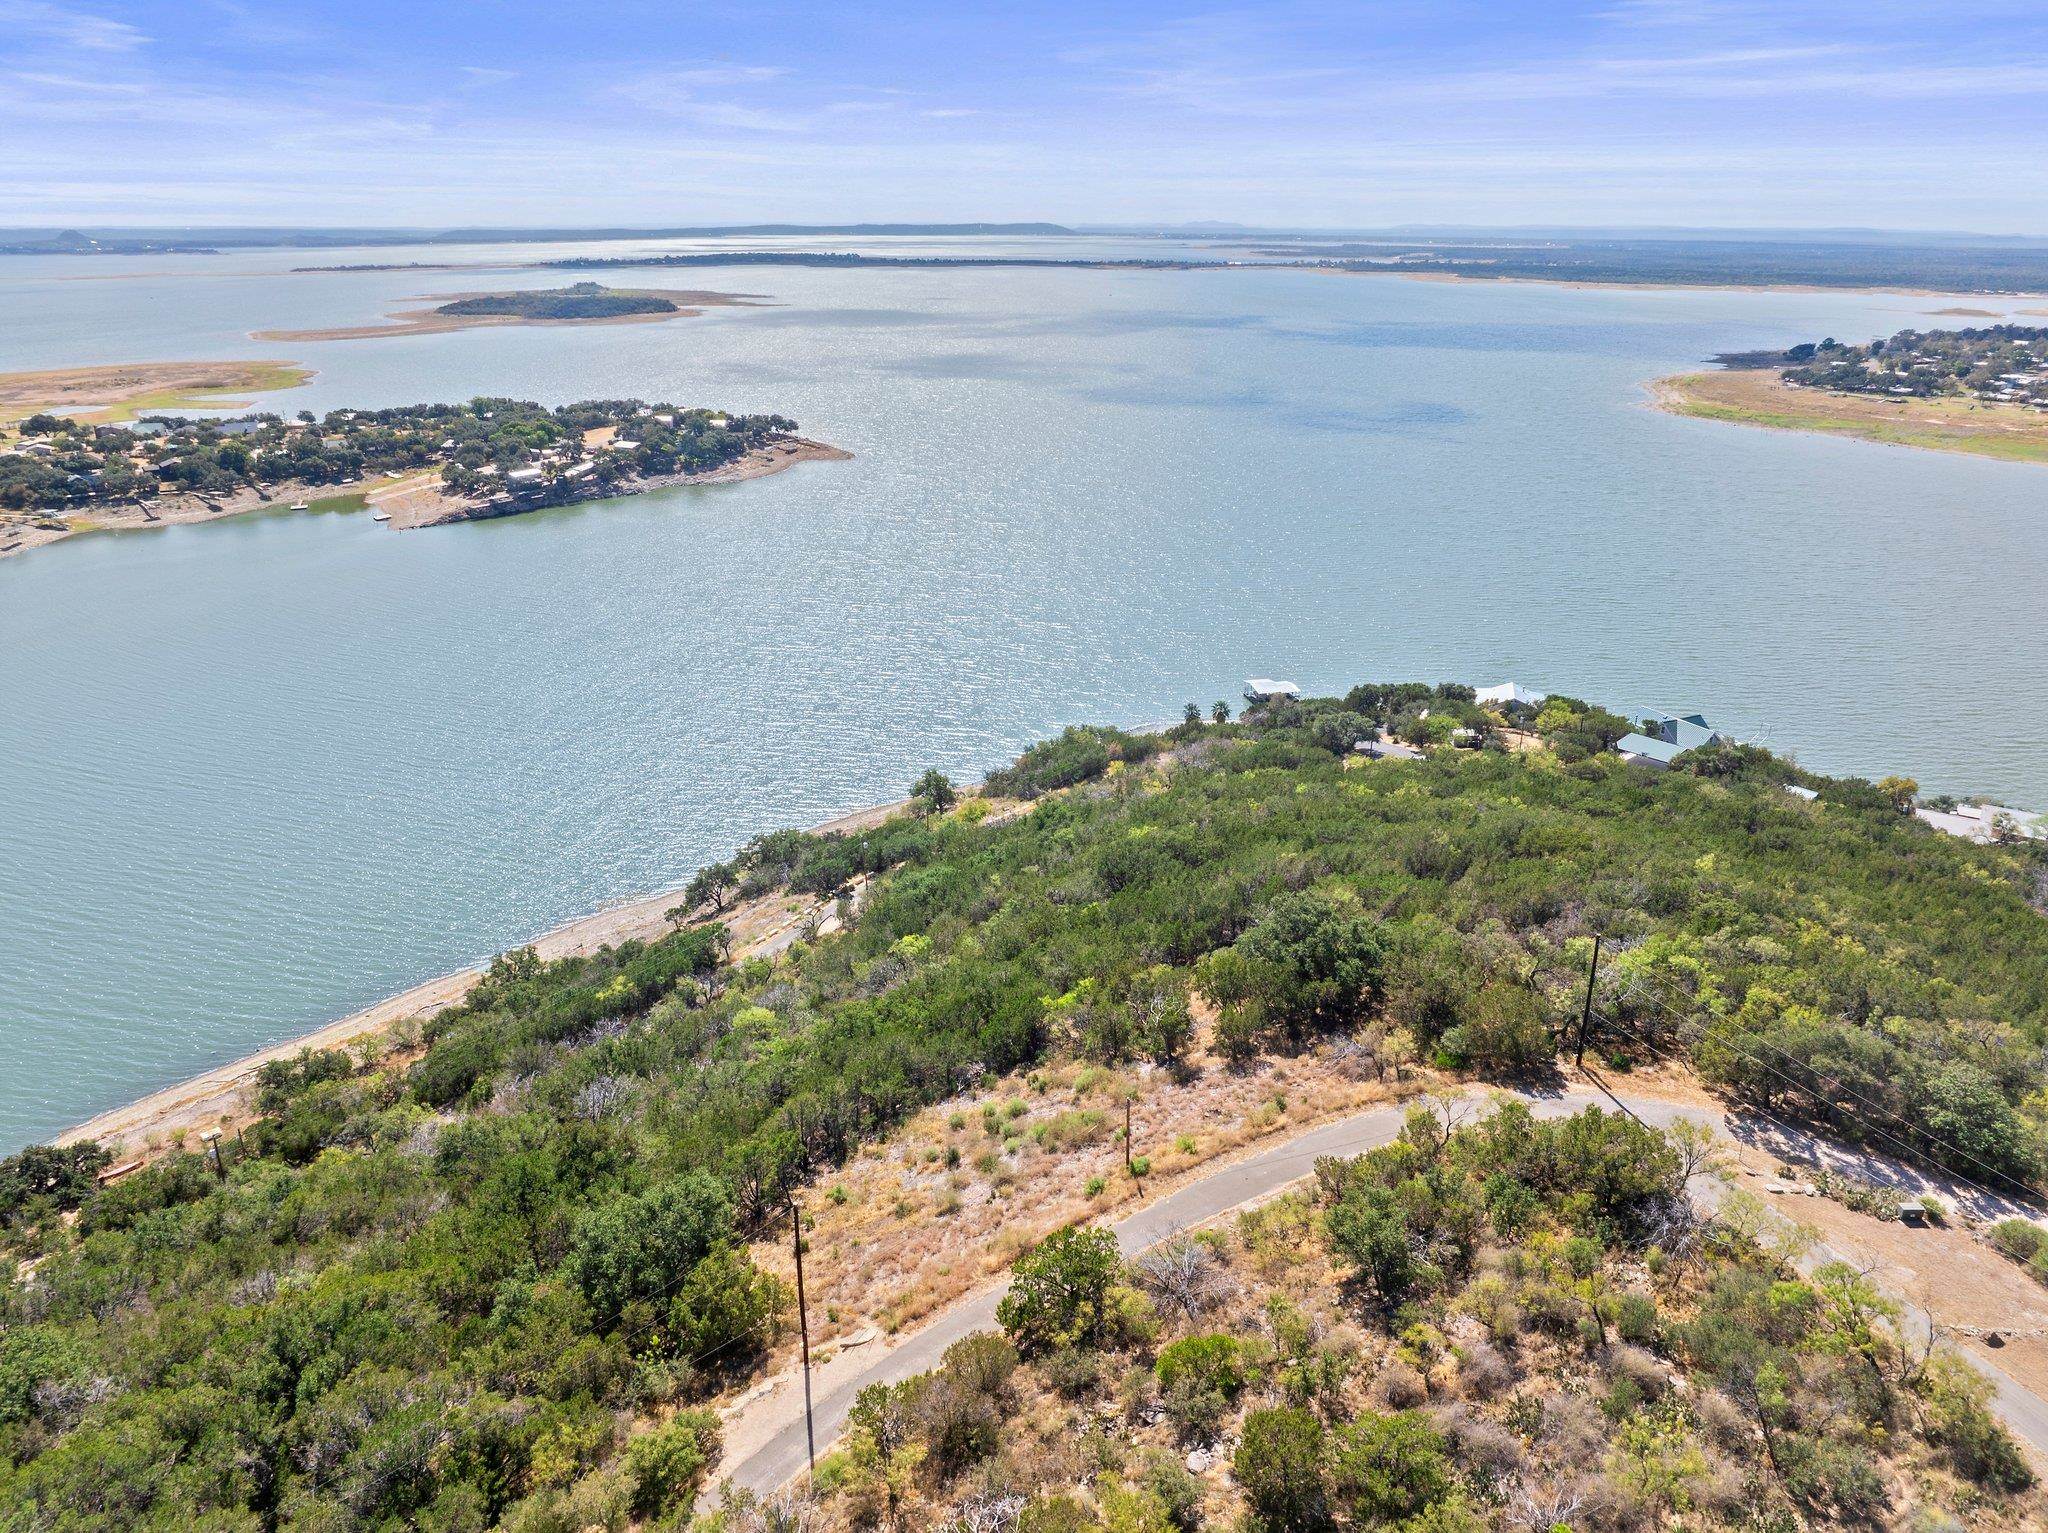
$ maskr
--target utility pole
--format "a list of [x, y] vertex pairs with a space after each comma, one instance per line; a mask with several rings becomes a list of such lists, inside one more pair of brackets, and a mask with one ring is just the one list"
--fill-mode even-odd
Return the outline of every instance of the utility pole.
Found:
[[1125, 1095], [1125, 1123], [1124, 1142], [1127, 1173], [1135, 1177], [1132, 1142], [1132, 1095], [1128, 1090]]
[[221, 1136], [219, 1130], [209, 1130], [202, 1133], [201, 1138], [211, 1156], [213, 1168], [218, 1178], [225, 1182], [226, 1172], [220, 1149]]
[[1602, 936], [1596, 932], [1583, 1007], [1578, 1033], [1575, 1061], [1575, 1066], [1582, 1068], [1588, 1030], [1592, 1008]]
[[813, 1416], [811, 1369], [802, 1256], [802, 1236], [800, 1212], [793, 1196], [790, 1201], [802, 1354], [804, 1385], [805, 1419], [809, 1473], [815, 1478], [815, 1436]]

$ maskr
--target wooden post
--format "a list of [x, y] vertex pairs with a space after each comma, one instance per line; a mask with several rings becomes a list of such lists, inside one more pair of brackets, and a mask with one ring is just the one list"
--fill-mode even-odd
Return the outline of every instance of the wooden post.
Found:
[[1594, 994], [1602, 937], [1596, 932], [1583, 1008], [1578, 1033], [1575, 1061], [1575, 1067], [1583, 1067], [1583, 1059]]
[[1125, 1102], [1126, 1116], [1124, 1139], [1127, 1173], [1135, 1177], [1132, 1142], [1132, 1096], [1127, 1090]]
[[217, 1177], [224, 1181], [227, 1177], [220, 1149], [220, 1133], [216, 1130], [208, 1130], [200, 1136], [208, 1148]]
[[799, 1209], [793, 1197], [790, 1202], [804, 1382], [805, 1419], [809, 1473], [815, 1476], [815, 1437], [813, 1415], [811, 1370], [802, 1253], [802, 1235]]

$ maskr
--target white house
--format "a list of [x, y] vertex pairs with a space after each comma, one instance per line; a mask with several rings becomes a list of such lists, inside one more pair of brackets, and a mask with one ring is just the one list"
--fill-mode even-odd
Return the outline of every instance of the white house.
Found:
[[1281, 699], [1293, 700], [1299, 698], [1302, 689], [1294, 682], [1263, 677], [1254, 677], [1246, 679], [1243, 695], [1248, 703], [1255, 706]]
[[1547, 697], [1547, 693], [1526, 688], [1511, 680], [1500, 684], [1475, 690], [1475, 699], [1479, 705], [1495, 707], [1518, 703], [1533, 707], [1540, 706]]

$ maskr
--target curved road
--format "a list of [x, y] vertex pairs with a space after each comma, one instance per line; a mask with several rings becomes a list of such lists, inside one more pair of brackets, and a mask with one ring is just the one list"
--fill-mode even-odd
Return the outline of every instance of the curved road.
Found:
[[[1270, 1197], [1311, 1173], [1316, 1160], [1328, 1156], [1356, 1156], [1396, 1138], [1412, 1100], [1342, 1118], [1287, 1140], [1186, 1185], [1110, 1226], [1125, 1257], [1134, 1256], [1178, 1234]], [[1771, 1139], [1775, 1148], [1786, 1149], [1913, 1191], [1938, 1191], [1978, 1213], [2034, 1212], [1945, 1180], [1925, 1178], [1891, 1162], [1812, 1138], [1774, 1123], [1759, 1128], [1755, 1119], [1728, 1120], [1720, 1112], [1621, 1093], [1612, 1100], [1599, 1091], [1575, 1085], [1544, 1093], [1498, 1091], [1525, 1100], [1539, 1117], [1564, 1116], [1591, 1104], [1611, 1108], [1615, 1099], [1652, 1127], [1666, 1128], [1686, 1117], [1727, 1137]], [[927, 1325], [855, 1368], [838, 1368], [820, 1382], [814, 1412], [818, 1451], [822, 1454], [838, 1439], [859, 1390], [878, 1382], [896, 1382], [936, 1367], [947, 1347], [969, 1334], [992, 1328], [1005, 1285], [995, 1285], [955, 1303]], [[787, 1419], [771, 1438], [730, 1466], [727, 1478], [740, 1487], [763, 1494], [782, 1487], [805, 1467], [806, 1445], [800, 1390], [786, 1381], [758, 1405]], [[2048, 1405], [1976, 1353], [1965, 1353], [1994, 1385], [1996, 1407], [2009, 1426], [2040, 1455], [2048, 1456]], [[1694, 1187], [1700, 1201], [1712, 1203], [1722, 1188], [1704, 1177]], [[1908, 1306], [1907, 1324], [1925, 1336], [1929, 1321], [1924, 1312]], [[1799, 1264], [1808, 1270], [1835, 1258], [1818, 1246]]]

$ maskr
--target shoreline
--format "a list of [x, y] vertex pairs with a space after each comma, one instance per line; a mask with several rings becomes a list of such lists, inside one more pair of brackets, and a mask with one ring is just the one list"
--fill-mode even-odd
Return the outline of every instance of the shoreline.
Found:
[[558, 500], [540, 499], [497, 505], [446, 495], [427, 469], [357, 487], [289, 483], [244, 489], [214, 500], [194, 495], [172, 497], [145, 508], [134, 502], [69, 519], [61, 526], [51, 522], [15, 524], [0, 530], [0, 561], [89, 533], [116, 533], [215, 522], [262, 511], [288, 511], [295, 500], [307, 500], [307, 513], [326, 511], [346, 514], [389, 504], [389, 526], [397, 531], [493, 519], [557, 507], [623, 498], [655, 490], [697, 485], [737, 483], [778, 473], [804, 462], [852, 460], [852, 452], [802, 437], [781, 437], [752, 450], [730, 464], [702, 472], [655, 475]]
[[1861, 395], [1841, 395], [1783, 384], [1783, 368], [1686, 373], [1645, 382], [1652, 407], [1673, 416], [1824, 436], [1845, 437], [1877, 444], [1980, 457], [2008, 463], [2048, 465], [2048, 412], [1959, 400], [1893, 400]]
[[[402, 1021], [429, 1017], [462, 1001], [488, 968], [485, 960], [429, 978], [364, 1007], [97, 1114], [62, 1131], [48, 1142], [61, 1146], [93, 1139], [114, 1152], [116, 1169], [153, 1158], [181, 1138], [209, 1129], [238, 1130], [256, 1117], [248, 1100], [257, 1072], [265, 1063], [294, 1057], [303, 1049], [329, 1049], [387, 1034]], [[631, 940], [650, 940], [674, 929], [666, 914], [682, 893], [680, 885], [629, 897], [558, 924], [527, 940], [508, 944], [504, 952], [530, 945], [544, 961], [587, 954]], [[736, 930], [736, 948], [771, 944], [800, 919], [785, 908], [796, 902], [779, 890], [749, 904], [731, 907], [720, 917]], [[852, 810], [809, 827], [807, 834], [845, 833], [877, 825], [906, 807], [906, 799]]]

